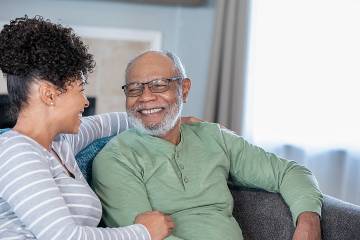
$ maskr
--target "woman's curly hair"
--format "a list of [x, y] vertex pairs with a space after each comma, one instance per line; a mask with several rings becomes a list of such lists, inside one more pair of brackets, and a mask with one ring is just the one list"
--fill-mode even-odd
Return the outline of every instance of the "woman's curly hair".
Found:
[[88, 73], [92, 71], [95, 65], [92, 55], [88, 53], [88, 48], [74, 32], [71, 28], [63, 27], [62, 25], [52, 23], [48, 20], [44, 20], [41, 16], [35, 16], [33, 19], [26, 16], [11, 21], [10, 24], [4, 25], [0, 33], [0, 68], [6, 77], [10, 100], [18, 112], [23, 104], [27, 102], [29, 87], [31, 82], [35, 79], [39, 79], [48, 81], [54, 84], [60, 89], [65, 89], [67, 83], [71, 82], [83, 76], [87, 77]]

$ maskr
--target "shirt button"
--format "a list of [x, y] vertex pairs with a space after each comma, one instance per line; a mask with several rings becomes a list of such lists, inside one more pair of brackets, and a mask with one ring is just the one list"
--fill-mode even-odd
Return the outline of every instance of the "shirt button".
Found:
[[182, 169], [184, 169], [184, 165], [183, 164], [179, 164], [180, 169], [184, 170]]
[[177, 151], [176, 155], [177, 159], [179, 157], [179, 153]]
[[187, 177], [184, 177], [184, 182], [186, 183], [190, 182], [189, 181]]

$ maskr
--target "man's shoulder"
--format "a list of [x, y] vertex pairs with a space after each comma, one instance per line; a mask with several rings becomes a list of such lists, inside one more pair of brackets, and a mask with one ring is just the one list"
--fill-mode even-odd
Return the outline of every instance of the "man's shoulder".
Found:
[[125, 159], [124, 156], [126, 156], [131, 150], [130, 148], [131, 144], [130, 144], [126, 141], [127, 137], [126, 136], [130, 134], [127, 130], [111, 138], [105, 145], [96, 155], [93, 162], [93, 173], [97, 171], [102, 171], [107, 168], [112, 167], [117, 164], [119, 160]]
[[247, 142], [243, 138], [235, 132], [217, 123], [201, 122], [197, 123], [189, 124], [185, 124], [182, 128], [184, 136], [189, 137], [189, 135], [193, 139], [197, 139], [202, 142], [206, 144], [210, 144], [211, 142], [222, 145], [227, 145], [229, 144], [243, 142], [241, 143]]
[[204, 122], [195, 122], [197, 123], [182, 124], [182, 127], [187, 129], [191, 129], [193, 131], [218, 131], [221, 127], [218, 123]]
[[115, 136], [114, 136], [113, 140], [118, 141], [122, 141], [126, 140], [124, 141], [131, 139], [139, 137], [140, 134], [138, 132], [135, 128], [131, 128], [129, 129], [128, 129], [120, 133]]
[[192, 133], [198, 136], [205, 136], [212, 137], [216, 137], [221, 135], [221, 127], [218, 123], [202, 122], [196, 122], [198, 123], [184, 124], [182, 126], [182, 131], [188, 134]]
[[100, 152], [101, 154], [108, 153], [115, 153], [120, 154], [129, 151], [131, 151], [135, 144], [133, 144], [141, 138], [141, 137], [138, 132], [134, 129], [129, 129], [124, 131], [113, 137], [112, 138], [104, 147]]

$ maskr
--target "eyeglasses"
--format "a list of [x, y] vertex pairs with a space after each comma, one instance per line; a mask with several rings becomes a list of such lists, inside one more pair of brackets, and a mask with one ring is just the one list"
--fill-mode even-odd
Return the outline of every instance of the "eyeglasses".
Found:
[[145, 88], [145, 85], [147, 85], [149, 89], [152, 93], [160, 93], [169, 90], [170, 84], [170, 82], [180, 80], [184, 78], [180, 77], [172, 77], [174, 78], [169, 78], [155, 79], [145, 83], [140, 83], [136, 82], [127, 84], [122, 86], [122, 88], [124, 91], [126, 96], [129, 97], [135, 97], [140, 96], [142, 95]]

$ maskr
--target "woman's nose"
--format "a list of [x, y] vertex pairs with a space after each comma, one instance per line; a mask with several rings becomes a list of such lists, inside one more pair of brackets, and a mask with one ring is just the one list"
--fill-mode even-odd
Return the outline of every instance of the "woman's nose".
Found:
[[90, 104], [90, 103], [87, 98], [88, 97], [84, 96], [85, 100], [85, 104], [84, 108], [88, 108]]

